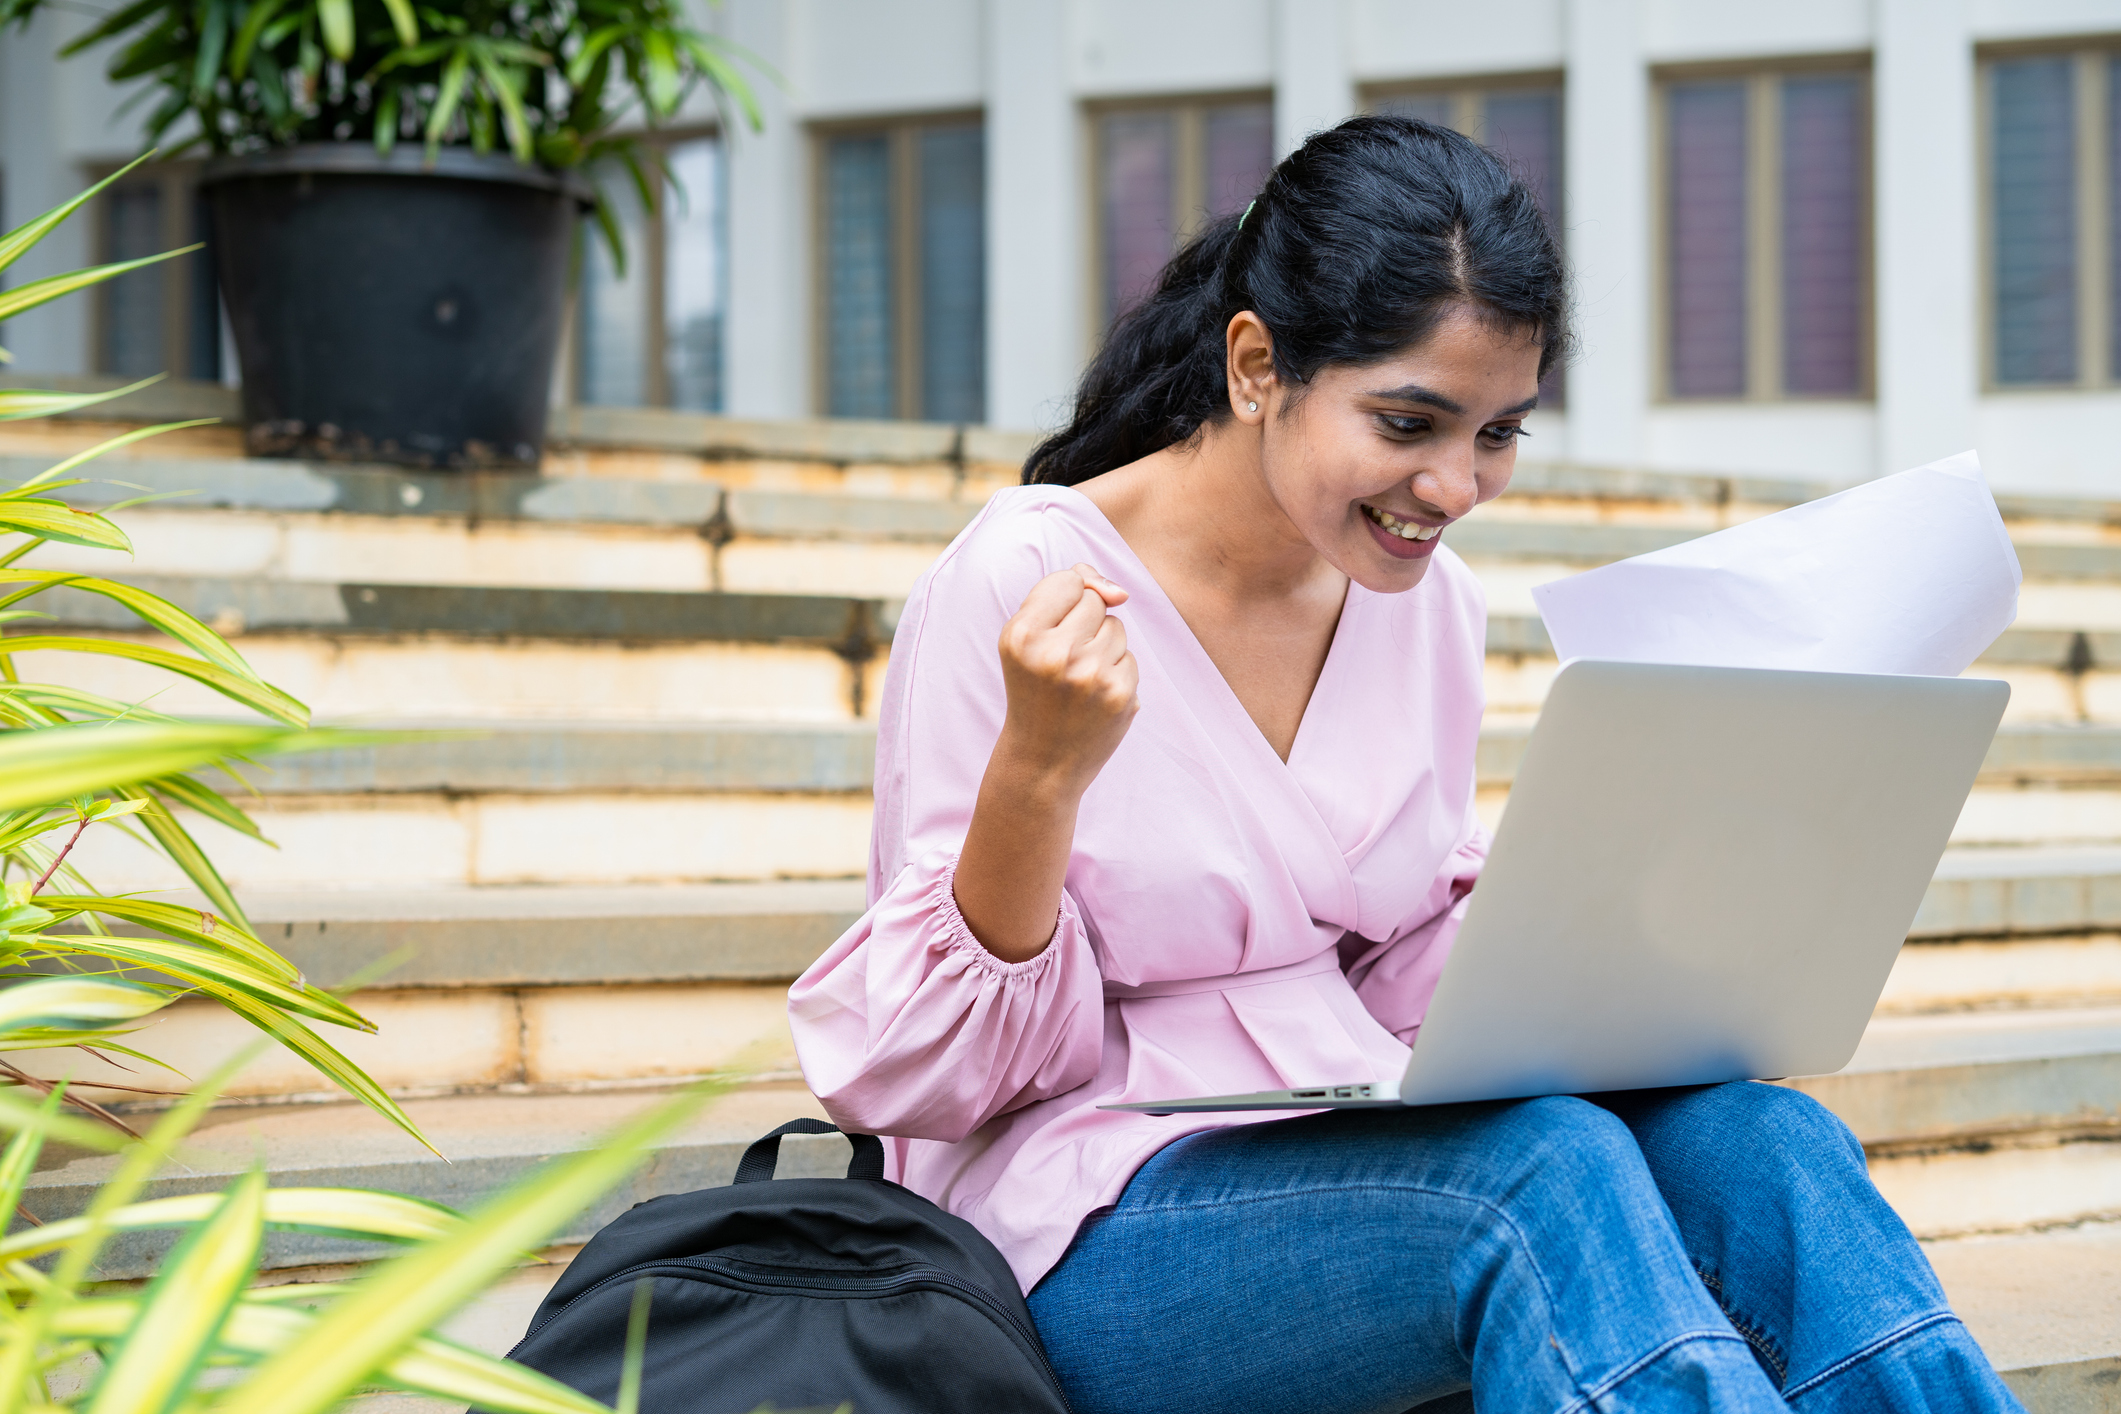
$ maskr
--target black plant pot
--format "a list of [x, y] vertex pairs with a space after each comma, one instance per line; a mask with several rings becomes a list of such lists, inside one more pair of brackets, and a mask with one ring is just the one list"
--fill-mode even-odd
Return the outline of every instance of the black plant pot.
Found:
[[201, 178], [211, 207], [217, 270], [242, 369], [242, 400], [250, 453], [463, 468], [535, 466], [541, 453], [573, 236], [587, 193], [577, 181], [500, 156], [444, 148], [430, 169], [416, 144], [383, 157], [366, 143], [308, 145], [211, 163]]

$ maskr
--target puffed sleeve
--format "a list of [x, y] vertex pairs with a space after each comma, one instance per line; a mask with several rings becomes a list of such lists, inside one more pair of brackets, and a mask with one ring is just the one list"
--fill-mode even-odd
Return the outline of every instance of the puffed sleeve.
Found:
[[1373, 944], [1352, 933], [1343, 945], [1342, 967], [1367, 1011], [1403, 1042], [1413, 1043], [1461, 924], [1469, 896], [1488, 853], [1489, 834], [1477, 821], [1469, 819], [1464, 836], [1440, 869], [1411, 924], [1386, 941]]
[[1043, 952], [1022, 963], [1005, 963], [986, 950], [966, 928], [953, 896], [954, 853], [937, 850], [907, 866], [875, 906], [807, 972], [790, 992], [790, 1013], [804, 1076], [828, 1113], [841, 1127], [864, 1132], [956, 1142], [996, 1115], [1063, 1093], [1095, 1077], [1102, 1026], [1102, 981], [1074, 910], [1064, 895], [1054, 938]]
[[1064, 895], [1049, 946], [1025, 963], [1004, 963], [976, 941], [957, 909], [952, 883], [974, 804], [1007, 707], [997, 648], [1002, 627], [1048, 568], [1042, 518], [1019, 492], [1002, 491], [916, 587], [897, 626], [880, 709], [868, 910], [791, 988], [789, 1015], [805, 1079], [832, 1119], [848, 1130], [956, 1143], [996, 1115], [1064, 1093], [1095, 1078], [1102, 1044], [1103, 978], [1073, 903]]

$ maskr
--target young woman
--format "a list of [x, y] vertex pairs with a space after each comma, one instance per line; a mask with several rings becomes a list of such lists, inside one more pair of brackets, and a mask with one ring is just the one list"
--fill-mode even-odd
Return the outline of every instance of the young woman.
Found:
[[1288, 1118], [1112, 1114], [1105, 1103], [1398, 1077], [1486, 852], [1473, 807], [1486, 616], [1479, 584], [1448, 547], [1450, 525], [1506, 488], [1524, 419], [1567, 340], [1562, 262], [1529, 192], [1471, 140], [1413, 120], [1366, 116], [1314, 137], [1279, 166], [1243, 217], [1218, 221], [1176, 256], [1147, 301], [1119, 322], [1083, 380], [1070, 426], [1033, 452], [1022, 488], [998, 494], [914, 590], [898, 628], [882, 706], [868, 912], [791, 990], [796, 1040], [809, 1084], [843, 1127], [885, 1135], [893, 1176], [979, 1226], [1011, 1260], [1074, 1407], [1099, 1411], [1390, 1414], [1470, 1386], [1480, 1407], [1506, 1411], [2018, 1409], [1955, 1316], [1909, 1232], [1875, 1191], [1850, 1132], [1804, 1095], [1763, 1084]]

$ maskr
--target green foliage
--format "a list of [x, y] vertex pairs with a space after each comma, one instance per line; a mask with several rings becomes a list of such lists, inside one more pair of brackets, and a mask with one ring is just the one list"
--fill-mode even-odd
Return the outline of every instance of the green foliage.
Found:
[[[110, 1414], [320, 1414], [357, 1391], [397, 1390], [514, 1414], [611, 1414], [607, 1407], [543, 1375], [430, 1334], [435, 1325], [621, 1180], [725, 1084], [697, 1084], [648, 1111], [594, 1147], [547, 1165], [467, 1216], [397, 1195], [345, 1189], [274, 1189], [255, 1171], [223, 1192], [144, 1200], [138, 1195], [246, 1056], [236, 1058], [133, 1145], [84, 1215], [0, 1238], [0, 1414], [63, 1410]], [[250, 1287], [265, 1236], [275, 1230], [394, 1243], [405, 1251], [352, 1283]], [[41, 1110], [0, 1110], [0, 1129], [16, 1132], [0, 1160], [0, 1213], [15, 1208], [46, 1137], [81, 1140], [55, 1112], [56, 1093]], [[183, 1234], [149, 1285], [137, 1293], [109, 1290], [91, 1281], [96, 1256], [113, 1235], [154, 1229]], [[55, 995], [46, 1009], [84, 1026], [98, 1023], [110, 1001], [84, 996], [76, 1009]], [[90, 1131], [90, 1147], [115, 1147], [107, 1131]], [[629, 1349], [629, 1381], [637, 1385], [638, 1340]], [[0, 1015], [0, 1044], [15, 1033]]]
[[[356, 1190], [270, 1187], [256, 1170], [221, 1192], [143, 1200], [142, 1192], [215, 1098], [264, 1044], [261, 1040], [179, 1099], [143, 1138], [128, 1145], [113, 1125], [90, 1124], [59, 1113], [66, 1086], [46, 1083], [41, 1106], [0, 1088], [0, 1132], [14, 1135], [0, 1156], [0, 1414], [318, 1414], [365, 1390], [396, 1390], [512, 1414], [614, 1414], [547, 1376], [430, 1334], [434, 1327], [628, 1174], [724, 1084], [698, 1084], [645, 1113], [593, 1148], [553, 1161], [467, 1217], [413, 1198]], [[175, 605], [115, 580], [13, 567], [50, 540], [123, 553], [129, 542], [112, 521], [51, 498], [70, 470], [138, 432], [64, 461], [0, 496], [0, 534], [20, 537], [0, 558], [0, 1053], [75, 1045], [139, 1055], [118, 1042], [132, 1024], [192, 991], [220, 1000], [418, 1137], [416, 1128], [370, 1078], [308, 1028], [307, 1021], [374, 1029], [338, 997], [308, 986], [293, 966], [254, 935], [229, 889], [171, 809], [178, 805], [256, 835], [250, 818], [193, 773], [275, 753], [378, 738], [308, 729], [304, 706], [263, 682], [229, 643]], [[29, 651], [110, 653], [192, 678], [269, 721], [190, 723], [64, 684], [22, 682], [14, 656]], [[179, 866], [218, 911], [96, 892], [66, 860], [86, 829], [136, 827]], [[309, 1233], [402, 1245], [405, 1253], [351, 1283], [252, 1287], [268, 1231]], [[122, 1157], [82, 1215], [7, 1233], [48, 1138]], [[125, 607], [176, 647], [50, 635], [6, 636], [6, 625], [38, 614], [19, 606], [58, 588], [97, 593]], [[97, 1256], [115, 1234], [170, 1228], [183, 1234], [144, 1291], [114, 1289], [94, 1281]], [[89, 401], [30, 391], [0, 402], [0, 417], [30, 416]], [[57, 222], [48, 216], [0, 239], [1, 268]], [[628, 1338], [626, 1388], [638, 1391], [645, 1297]], [[40, 1084], [0, 1059], [19, 1086]]]
[[[62, 52], [69, 55], [111, 40], [120, 44], [107, 67], [114, 83], [146, 82], [159, 99], [146, 122], [148, 140], [159, 143], [189, 116], [197, 126], [174, 150], [200, 145], [217, 154], [242, 154], [299, 143], [370, 140], [384, 153], [403, 140], [512, 152], [517, 160], [559, 170], [624, 166], [646, 195], [659, 159], [638, 130], [670, 121], [697, 90], [711, 93], [727, 131], [740, 118], [756, 130], [761, 118], [752, 87], [737, 65], [764, 66], [724, 38], [688, 23], [684, 0], [278, 0], [134, 0], [118, 6]], [[0, 0], [0, 30], [21, 23], [57, 0]], [[615, 221], [600, 194], [598, 217], [607, 239], [618, 249]]]
[[[307, 729], [307, 707], [263, 680], [227, 639], [173, 603], [116, 579], [23, 566], [24, 557], [53, 541], [125, 554], [131, 542], [109, 515], [77, 508], [53, 494], [84, 482], [72, 473], [105, 451], [181, 424], [135, 430], [68, 458], [0, 494], [0, 1024], [17, 1017], [0, 1038], [0, 1084], [47, 1088], [49, 1083], [5, 1059], [5, 1052], [67, 1047], [140, 1056], [123, 1042], [138, 1020], [183, 995], [211, 998], [296, 1052], [327, 1077], [419, 1138], [417, 1127], [371, 1077], [312, 1028], [314, 1023], [372, 1032], [374, 1027], [342, 999], [307, 984], [295, 967], [256, 936], [238, 900], [178, 811], [263, 839], [250, 815], [199, 776], [207, 768], [230, 771], [273, 754], [374, 741], [376, 734]], [[23, 681], [16, 658], [28, 652], [116, 658], [197, 682], [264, 721], [189, 723], [69, 685]], [[88, 830], [123, 830], [171, 860], [208, 906], [105, 895], [68, 860]], [[125, 609], [164, 640], [11, 631], [46, 616], [34, 606], [39, 596], [60, 590], [97, 595]], [[17, 311], [141, 264], [129, 262], [55, 277], [0, 293], [0, 309]], [[20, 258], [100, 186], [0, 237], [0, 270]], [[0, 419], [41, 415], [96, 401], [31, 390], [0, 390]], [[50, 1011], [55, 998], [76, 1009], [70, 1020]]]

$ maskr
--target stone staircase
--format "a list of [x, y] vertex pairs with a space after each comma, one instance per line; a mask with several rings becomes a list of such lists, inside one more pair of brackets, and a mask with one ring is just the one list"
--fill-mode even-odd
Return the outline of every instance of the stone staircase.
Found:
[[[563, 416], [545, 476], [441, 475], [242, 459], [234, 432], [208, 427], [133, 446], [99, 467], [114, 482], [195, 495], [125, 511], [136, 560], [51, 545], [32, 564], [117, 574], [174, 599], [231, 635], [257, 668], [332, 721], [420, 728], [418, 742], [293, 759], [249, 774], [272, 851], [207, 824], [200, 827], [267, 938], [325, 983], [353, 980], [379, 1035], [333, 1037], [412, 1107], [456, 1165], [443, 1166], [354, 1106], [333, 1102], [299, 1062], [267, 1056], [245, 1075], [201, 1142], [242, 1157], [261, 1147], [284, 1180], [395, 1187], [460, 1202], [600, 1130], [657, 1084], [736, 1063], [758, 1078], [726, 1099], [644, 1179], [659, 1191], [723, 1180], [744, 1137], [815, 1106], [795, 1075], [781, 1006], [786, 983], [861, 910], [876, 697], [899, 600], [991, 490], [1012, 483], [1029, 439], [982, 429], [884, 423], [751, 424], [674, 414], [585, 409]], [[1934, 1250], [1970, 1320], [2003, 1265], [2087, 1263], [2121, 1279], [2121, 1142], [2121, 505], [2012, 498], [2004, 504], [2027, 576], [2020, 621], [1974, 670], [2011, 681], [2012, 705], [1856, 1061], [1840, 1075], [1798, 1081], [1857, 1129], [1883, 1189]], [[1803, 483], [1536, 466], [1450, 536], [1489, 587], [1488, 718], [1479, 760], [1484, 813], [1497, 817], [1556, 662], [1528, 597], [1532, 584], [1763, 514], [1821, 492]], [[2066, 1287], [2052, 1288], [2058, 1316], [2034, 1339], [1999, 1305], [1990, 1347], [2039, 1409], [2120, 1408], [2121, 1392], [2121, 1328], [2080, 1331]], [[174, 711], [225, 712], [220, 700], [82, 654], [22, 668]], [[228, 1053], [242, 1031], [214, 1008], [180, 1004], [142, 1042], [194, 1074]], [[75, 421], [0, 429], [0, 481], [17, 480], [116, 429]], [[171, 887], [155, 860], [112, 834], [81, 852], [89, 874], [110, 889]], [[77, 1207], [100, 1162], [56, 1152], [28, 1201], [41, 1214]], [[95, 596], [64, 590], [39, 601], [74, 630], [125, 635], [132, 625]], [[219, 390], [177, 389], [140, 417], [222, 412]], [[312, 1239], [277, 1249], [281, 1264], [349, 1260], [366, 1254]], [[156, 1252], [144, 1239], [109, 1274], [144, 1273]], [[835, 1140], [790, 1149], [825, 1167]], [[136, 491], [81, 487], [83, 505]], [[170, 1185], [212, 1186], [210, 1167]]]

